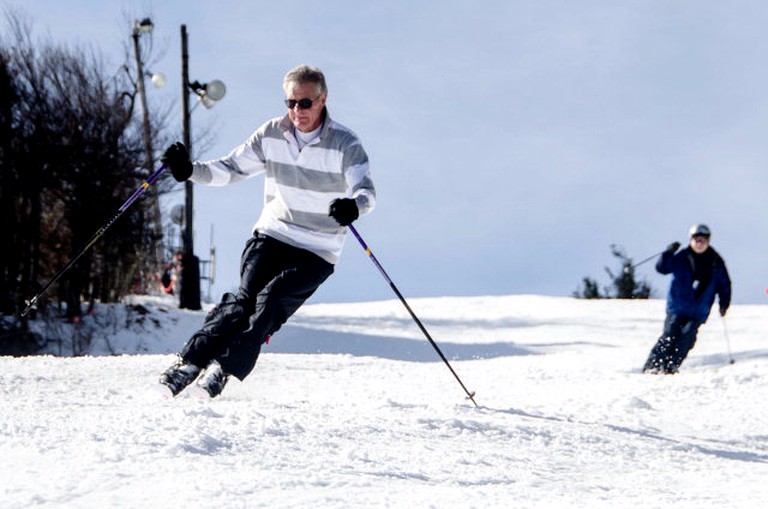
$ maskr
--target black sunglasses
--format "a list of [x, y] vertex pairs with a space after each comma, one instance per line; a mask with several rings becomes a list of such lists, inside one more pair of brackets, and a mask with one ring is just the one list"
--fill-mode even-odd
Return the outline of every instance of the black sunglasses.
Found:
[[312, 107], [314, 101], [318, 99], [320, 96], [315, 97], [317, 98], [311, 99], [307, 98], [303, 98], [298, 100], [294, 99], [285, 99], [285, 103], [288, 109], [294, 109], [298, 104], [299, 109], [308, 109]]

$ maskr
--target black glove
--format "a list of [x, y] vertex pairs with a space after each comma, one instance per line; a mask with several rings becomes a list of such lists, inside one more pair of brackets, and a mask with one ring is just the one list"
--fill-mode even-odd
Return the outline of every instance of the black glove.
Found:
[[725, 308], [721, 307], [719, 310], [720, 314], [721, 317], [725, 317], [726, 314], [728, 309], [727, 307]]
[[678, 242], [673, 242], [667, 247], [666, 252], [674, 253], [680, 248], [681, 244]]
[[189, 155], [185, 145], [180, 142], [176, 142], [166, 150], [161, 158], [161, 162], [165, 165], [170, 168], [173, 176], [179, 183], [187, 180], [191, 177], [193, 170]]
[[334, 218], [341, 226], [348, 226], [359, 217], [359, 211], [355, 199], [345, 198], [340, 198], [332, 201], [329, 210], [329, 216]]

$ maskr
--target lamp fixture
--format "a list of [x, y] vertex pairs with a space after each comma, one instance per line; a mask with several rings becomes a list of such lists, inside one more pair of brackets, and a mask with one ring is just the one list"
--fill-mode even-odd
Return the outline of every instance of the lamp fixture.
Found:
[[144, 33], [151, 33], [154, 26], [150, 18], [145, 18], [140, 21], [137, 20], [134, 25], [134, 35], [138, 35]]
[[190, 89], [198, 96], [198, 100], [207, 108], [212, 108], [216, 102], [222, 99], [226, 93], [226, 86], [221, 80], [213, 80], [208, 83], [202, 84], [197, 81], [195, 81], [189, 84]]

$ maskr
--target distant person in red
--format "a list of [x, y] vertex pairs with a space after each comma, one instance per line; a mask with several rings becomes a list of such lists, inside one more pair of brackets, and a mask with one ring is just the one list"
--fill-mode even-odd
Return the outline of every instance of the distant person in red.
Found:
[[178, 293], [180, 282], [180, 275], [182, 267], [183, 255], [183, 251], [177, 251], [175, 255], [174, 260], [166, 265], [161, 276], [161, 283], [164, 293], [169, 294]]
[[659, 273], [672, 275], [667, 301], [667, 314], [663, 333], [654, 346], [643, 368], [643, 372], [657, 374], [675, 374], [686, 357], [695, 344], [699, 327], [708, 319], [716, 294], [718, 298], [720, 315], [724, 317], [729, 307], [731, 298], [731, 281], [724, 261], [710, 244], [711, 231], [705, 224], [699, 224], [691, 227], [689, 231], [689, 245], [678, 252], [680, 242], [673, 242], [661, 256], [657, 263], [656, 268]]

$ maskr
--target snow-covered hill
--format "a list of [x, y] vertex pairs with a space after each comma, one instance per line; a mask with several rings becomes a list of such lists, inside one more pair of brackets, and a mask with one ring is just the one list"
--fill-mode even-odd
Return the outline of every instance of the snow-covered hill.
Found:
[[[102, 307], [71, 335], [76, 341], [89, 340], [91, 356], [0, 358], [0, 508], [53, 507], [315, 508], [406, 507], [650, 507], [765, 507], [768, 502], [768, 344], [765, 340], [768, 306], [733, 306], [725, 322], [715, 315], [702, 329], [698, 343], [678, 376], [642, 376], [638, 371], [662, 326], [664, 301], [589, 301], [537, 296], [494, 297], [417, 299], [410, 302], [481, 407], [476, 410], [398, 301], [307, 305], [265, 348], [253, 374], [243, 383], [232, 381], [218, 400], [201, 400], [186, 394], [166, 402], [153, 390], [158, 374], [173, 361], [173, 354], [202, 321], [205, 312], [176, 311], [171, 300], [134, 298], [131, 307]], [[49, 346], [66, 354], [70, 344]]]

